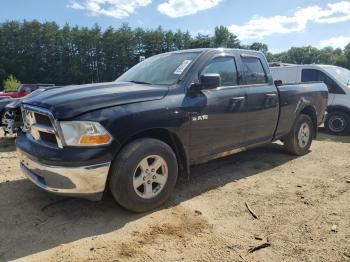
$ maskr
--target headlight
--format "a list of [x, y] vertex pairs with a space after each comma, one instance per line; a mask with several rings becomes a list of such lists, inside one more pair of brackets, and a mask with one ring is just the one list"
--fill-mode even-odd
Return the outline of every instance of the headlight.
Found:
[[112, 137], [103, 126], [96, 122], [75, 121], [71, 121], [67, 122], [63, 121], [60, 124], [63, 135], [64, 140], [66, 145], [71, 146], [96, 146], [109, 144], [112, 140]]

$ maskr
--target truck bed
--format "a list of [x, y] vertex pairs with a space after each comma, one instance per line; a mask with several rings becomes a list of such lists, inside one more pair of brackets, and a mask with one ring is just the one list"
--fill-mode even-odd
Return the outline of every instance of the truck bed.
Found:
[[[328, 100], [328, 91], [327, 87], [324, 83], [320, 82], [314, 82], [312, 83], [307, 83], [285, 84], [278, 87], [278, 91], [280, 99], [280, 114], [278, 124], [275, 135], [276, 139], [278, 139], [284, 136], [290, 131], [296, 117], [304, 107], [308, 106], [312, 108], [316, 111], [317, 116], [323, 114], [321, 110], [327, 106]], [[322, 123], [324, 117], [318, 117], [318, 126]]]

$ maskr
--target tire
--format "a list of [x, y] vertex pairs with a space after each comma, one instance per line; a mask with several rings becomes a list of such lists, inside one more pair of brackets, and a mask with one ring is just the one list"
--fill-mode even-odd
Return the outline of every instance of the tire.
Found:
[[328, 114], [325, 123], [325, 125], [327, 132], [333, 135], [345, 135], [349, 133], [350, 131], [350, 116], [348, 113], [341, 111], [333, 111]]
[[[157, 139], [143, 138], [134, 141], [126, 145], [121, 151], [113, 162], [110, 172], [109, 187], [114, 198], [120, 205], [129, 210], [135, 212], [143, 212], [151, 210], [163, 204], [170, 196], [176, 184], [178, 175], [178, 165], [175, 153], [167, 144]], [[161, 167], [153, 168], [153, 163]]]
[[311, 119], [308, 115], [302, 114], [297, 118], [294, 124], [291, 131], [284, 139], [284, 145], [287, 151], [292, 154], [299, 156], [302, 156], [308, 153], [312, 143], [315, 134], [314, 125]]

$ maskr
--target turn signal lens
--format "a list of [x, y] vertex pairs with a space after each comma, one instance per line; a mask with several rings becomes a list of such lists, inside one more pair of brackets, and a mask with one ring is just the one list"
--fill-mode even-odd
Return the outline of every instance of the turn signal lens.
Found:
[[111, 138], [110, 137], [108, 134], [104, 134], [102, 135], [84, 136], [82, 136], [80, 140], [80, 144], [85, 145], [95, 145], [108, 144]]

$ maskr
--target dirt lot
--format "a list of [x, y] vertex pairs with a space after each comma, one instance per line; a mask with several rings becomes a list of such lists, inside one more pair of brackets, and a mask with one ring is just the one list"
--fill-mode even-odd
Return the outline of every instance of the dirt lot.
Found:
[[[282, 146], [277, 144], [239, 154], [192, 168], [193, 173], [189, 181], [180, 181], [172, 198], [165, 206], [153, 212], [145, 214], [133, 214], [122, 209], [109, 197], [100, 202], [91, 202], [84, 200], [59, 198], [41, 191], [24, 178], [19, 169], [13, 139], [0, 138], [0, 261], [16, 260], [31, 261], [236, 261], [350, 261], [350, 137], [334, 137], [321, 133], [318, 140], [314, 142], [311, 153], [304, 157], [296, 158], [285, 153]], [[250, 248], [263, 244], [268, 239], [270, 246], [248, 254]], [[246, 201], [259, 218], [255, 220], [245, 206]], [[331, 231], [333, 224], [337, 226], [335, 232]], [[264, 240], [254, 239], [258, 236]]]

